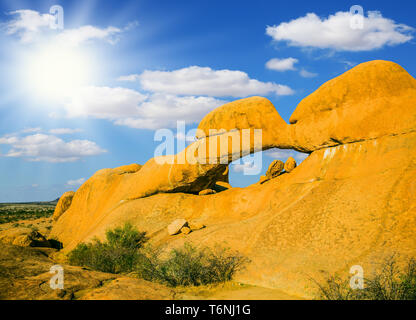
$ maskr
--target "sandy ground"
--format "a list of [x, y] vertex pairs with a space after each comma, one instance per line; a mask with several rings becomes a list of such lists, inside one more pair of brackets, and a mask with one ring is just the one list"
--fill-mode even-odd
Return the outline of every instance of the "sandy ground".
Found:
[[49, 283], [52, 275], [49, 268], [58, 263], [51, 258], [56, 255], [57, 251], [51, 248], [40, 248], [22, 247], [3, 243], [0, 252], [0, 299], [5, 300], [56, 300], [103, 300], [145, 300], [150, 299], [167, 300], [259, 300], [289, 300], [298, 299], [298, 297], [290, 296], [279, 290], [253, 286], [233, 282], [212, 286], [191, 287], [183, 288], [170, 288], [160, 284], [149, 282], [133, 277], [99, 272], [85, 268], [61, 264], [64, 270], [64, 289], [51, 290]]

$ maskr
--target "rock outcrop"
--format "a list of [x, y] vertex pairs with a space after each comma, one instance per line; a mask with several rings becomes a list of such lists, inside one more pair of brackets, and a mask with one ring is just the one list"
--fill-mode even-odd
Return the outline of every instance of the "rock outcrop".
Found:
[[232, 187], [229, 183], [221, 181], [217, 181], [214, 186], [214, 190], [217, 192], [219, 192], [227, 190], [232, 188]]
[[[100, 170], [77, 191], [70, 207], [55, 223], [51, 234], [64, 244], [63, 252], [68, 252], [82, 241], [88, 241], [95, 237], [103, 238], [106, 230], [120, 225], [127, 221], [149, 234], [153, 243], [173, 248], [182, 244], [185, 240], [204, 245], [226, 244], [248, 256], [251, 262], [246, 270], [237, 275], [237, 281], [281, 289], [288, 293], [303, 297], [314, 297], [312, 278], [318, 282], [324, 273], [346, 275], [352, 265], [361, 265], [367, 274], [372, 273], [378, 260], [395, 253], [402, 259], [416, 256], [416, 150], [416, 80], [397, 64], [384, 61], [372, 61], [361, 65], [330, 81], [302, 101], [292, 115], [290, 126], [284, 122], [267, 99], [256, 97], [239, 100], [216, 109], [206, 116], [199, 127], [206, 135], [208, 129], [238, 129], [227, 133], [230, 137], [247, 128], [263, 128], [262, 148], [280, 147], [309, 152], [309, 157], [293, 170], [293, 165], [287, 167], [291, 174], [282, 174], [264, 183], [260, 183], [244, 188], [232, 188], [212, 196], [197, 196], [202, 189], [213, 189], [217, 181], [227, 181], [228, 163], [236, 153], [229, 149], [223, 150], [218, 159], [226, 159], [225, 163], [209, 164], [159, 164], [158, 159], [151, 159], [138, 171], [120, 174], [120, 168]], [[182, 237], [169, 237], [166, 233], [166, 226], [178, 217], [210, 226]], [[186, 157], [187, 151], [195, 152], [197, 144], [208, 148], [222, 133], [207, 137], [198, 134], [198, 140], [172, 159]], [[251, 143], [248, 152], [256, 151]]]
[[269, 166], [267, 171], [266, 172], [266, 177], [268, 180], [277, 177], [281, 173], [283, 169], [285, 164], [280, 160], [274, 160]]
[[52, 219], [48, 218], [41, 218], [37, 219], [21, 221], [18, 223], [10, 223], [2, 225], [0, 231], [0, 241], [3, 244], [11, 244], [19, 246], [30, 247], [50, 247], [56, 244], [55, 242], [49, 238], [50, 228], [52, 225]]
[[191, 223], [189, 223], [189, 227], [192, 231], [199, 230], [205, 228], [205, 225], [201, 223], [195, 222]]
[[317, 90], [302, 100], [290, 118], [290, 146], [300, 151], [309, 152], [319, 149], [349, 143], [378, 138], [388, 135], [409, 133], [415, 131], [416, 119], [416, 80], [399, 65], [388, 61], [371, 61], [359, 65], [340, 76], [325, 83]]
[[201, 191], [200, 190], [199, 195], [207, 195], [216, 194], [216, 191], [212, 189], [205, 189]]
[[169, 224], [167, 228], [169, 236], [170, 235], [174, 235], [179, 233], [184, 226], [185, 228], [188, 224], [186, 220], [184, 219], [177, 219], [173, 221], [173, 222]]
[[65, 192], [60, 198], [56, 206], [52, 217], [54, 221], [58, 220], [61, 215], [69, 208], [72, 202], [73, 196], [74, 198], [75, 192], [73, 191], [67, 191], [69, 192]]
[[196, 138], [199, 139], [217, 134], [223, 131], [228, 131], [235, 130], [239, 131], [250, 128], [261, 129], [262, 131], [263, 148], [266, 149], [274, 147], [279, 147], [283, 148], [288, 142], [288, 125], [281, 117], [276, 110], [273, 104], [266, 98], [256, 96], [235, 101], [226, 104], [210, 112], [203, 118], [198, 127]]
[[265, 175], [261, 175], [263, 176], [260, 176], [258, 183], [259, 184], [261, 184], [269, 180]]
[[136, 278], [95, 271], [83, 267], [79, 267], [62, 264], [64, 271], [64, 289], [52, 289], [50, 285], [52, 275], [50, 271], [55, 262], [48, 257], [46, 249], [22, 247], [4, 244], [0, 251], [1, 270], [0, 275], [0, 300], [124, 300], [177, 299], [172, 290], [166, 286]]
[[14, 245], [26, 247], [50, 247], [51, 245], [49, 242], [42, 234], [35, 230], [33, 230], [29, 232], [29, 233], [18, 236], [13, 240], [12, 244]]
[[288, 173], [290, 173], [297, 165], [295, 159], [293, 157], [289, 157], [284, 164], [284, 170]]
[[184, 227], [180, 229], [181, 233], [186, 235], [190, 233], [191, 231], [192, 230], [188, 227]]

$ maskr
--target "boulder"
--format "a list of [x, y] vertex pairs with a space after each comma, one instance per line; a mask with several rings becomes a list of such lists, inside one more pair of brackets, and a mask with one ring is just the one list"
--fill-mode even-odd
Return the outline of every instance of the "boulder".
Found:
[[261, 184], [269, 180], [265, 175], [261, 175], [263, 176], [260, 176], [258, 183], [259, 184]]
[[61, 215], [65, 213], [71, 205], [73, 197], [74, 197], [75, 193], [74, 191], [69, 191], [67, 192], [66, 192], [60, 197], [58, 202], [56, 206], [52, 217], [54, 221], [57, 221]]
[[267, 179], [271, 179], [277, 177], [282, 171], [284, 167], [284, 163], [282, 161], [278, 160], [274, 160], [269, 166], [267, 171], [266, 173], [266, 177]]
[[284, 170], [288, 173], [290, 173], [297, 165], [295, 159], [293, 157], [289, 157], [284, 164]]
[[215, 184], [214, 189], [217, 192], [219, 192], [227, 190], [232, 188], [232, 187], [229, 183], [221, 181], [217, 181]]
[[200, 190], [199, 195], [207, 195], [214, 194], [217, 192], [214, 190], [210, 189], [206, 189], [201, 191]]
[[197, 230], [199, 230], [205, 228], [205, 225], [201, 223], [195, 222], [194, 223], [190, 223], [189, 226], [189, 227], [192, 231]]
[[201, 121], [198, 127], [196, 138], [199, 139], [217, 134], [223, 130], [228, 131], [235, 130], [240, 131], [244, 129], [261, 129], [264, 149], [274, 145], [283, 147], [288, 141], [287, 133], [288, 125], [281, 117], [272, 103], [264, 97], [255, 96], [234, 101], [219, 107], [207, 114]]
[[15, 238], [12, 243], [14, 245], [26, 247], [49, 247], [51, 246], [48, 240], [41, 234], [37, 231], [33, 230], [29, 233], [20, 235]]
[[167, 228], [169, 236], [170, 235], [174, 235], [179, 233], [183, 227], [187, 226], [187, 221], [184, 219], [175, 219]]
[[182, 229], [180, 230], [182, 234], [189, 234], [191, 231], [192, 230], [188, 227], [182, 227], [184, 228], [180, 228]]

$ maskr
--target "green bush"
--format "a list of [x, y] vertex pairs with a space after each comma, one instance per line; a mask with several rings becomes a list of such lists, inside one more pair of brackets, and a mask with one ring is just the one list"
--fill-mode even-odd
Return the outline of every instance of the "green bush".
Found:
[[114, 247], [119, 247], [127, 249], [139, 249], [146, 243], [148, 239], [145, 232], [140, 232], [135, 229], [130, 223], [126, 223], [123, 228], [117, 228], [113, 230], [108, 230], [106, 233], [106, 238], [109, 246]]
[[181, 248], [172, 250], [167, 258], [164, 259], [160, 258], [160, 252], [155, 252], [151, 250], [141, 256], [138, 264], [136, 270], [139, 276], [146, 280], [160, 282], [173, 287], [178, 286], [195, 286], [229, 281], [237, 271], [241, 269], [248, 260], [240, 254], [236, 252], [232, 252], [228, 249], [218, 247], [213, 250], [206, 248], [202, 248], [198, 249], [192, 245], [186, 244]]
[[364, 280], [364, 289], [351, 289], [349, 285], [349, 280], [344, 280], [338, 277], [329, 277], [324, 284], [318, 284], [320, 298], [327, 300], [416, 300], [416, 259], [410, 259], [407, 263], [405, 268], [401, 270], [398, 266], [394, 256], [385, 260], [382, 265], [380, 271], [369, 278]]
[[96, 270], [112, 273], [125, 273], [134, 271], [140, 277], [149, 281], [156, 281], [173, 287], [178, 286], [193, 286], [229, 281], [237, 271], [241, 269], [248, 260], [236, 252], [232, 252], [228, 249], [218, 247], [213, 250], [206, 248], [197, 249], [196, 247], [187, 244], [181, 248], [172, 250], [167, 257], [162, 258], [162, 251], [149, 245], [144, 246], [148, 239], [145, 233], [137, 231], [128, 223], [122, 228], [106, 231], [106, 242], [101, 242], [98, 238], [87, 244], [82, 243], [69, 253], [69, 264], [89, 267]]
[[147, 240], [146, 234], [136, 230], [128, 223], [121, 228], [117, 228], [106, 232], [106, 242], [102, 242], [95, 238], [92, 243], [87, 244], [81, 243], [68, 255], [69, 263], [73, 265], [86, 266], [99, 271], [113, 273], [120, 273], [131, 272], [137, 263], [140, 254], [139, 250]]

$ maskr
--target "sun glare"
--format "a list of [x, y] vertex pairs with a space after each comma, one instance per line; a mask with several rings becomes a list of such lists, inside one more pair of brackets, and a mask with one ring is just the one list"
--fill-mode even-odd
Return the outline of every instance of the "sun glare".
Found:
[[61, 48], [57, 46], [48, 46], [29, 55], [26, 59], [27, 67], [25, 68], [26, 72], [26, 78], [29, 87], [37, 95], [43, 98], [52, 99], [57, 99], [69, 96], [75, 90], [83, 85], [87, 85], [91, 78], [91, 65], [86, 54], [80, 50], [75, 48]]

